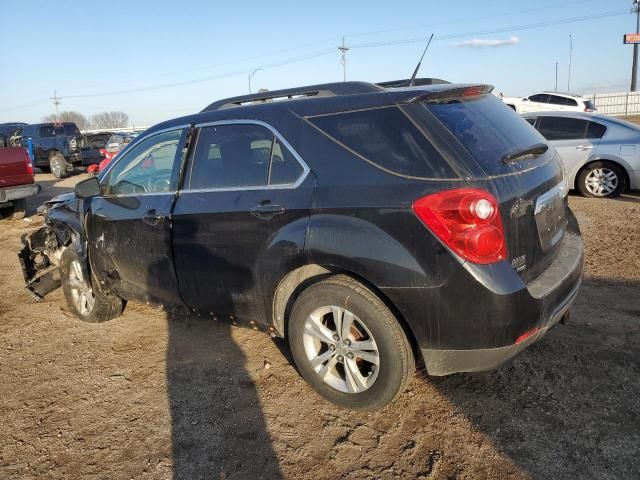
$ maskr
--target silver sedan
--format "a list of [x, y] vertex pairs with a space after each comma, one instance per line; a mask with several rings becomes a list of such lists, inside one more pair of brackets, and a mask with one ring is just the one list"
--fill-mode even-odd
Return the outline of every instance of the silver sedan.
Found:
[[522, 115], [526, 120], [536, 128], [558, 152], [564, 165], [571, 188], [575, 188], [587, 197], [614, 197], [626, 190], [640, 188], [640, 126], [613, 117], [577, 112], [536, 112]]

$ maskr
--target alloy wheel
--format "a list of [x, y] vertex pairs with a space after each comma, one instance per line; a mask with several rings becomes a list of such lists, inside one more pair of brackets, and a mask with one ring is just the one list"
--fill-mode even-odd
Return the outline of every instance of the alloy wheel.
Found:
[[89, 315], [93, 310], [95, 303], [95, 297], [89, 283], [85, 280], [80, 263], [76, 260], [73, 260], [70, 265], [68, 278], [72, 297], [74, 305], [78, 312], [82, 315]]
[[606, 197], [615, 191], [618, 186], [619, 180], [618, 176], [615, 171], [605, 167], [596, 168], [588, 172], [585, 178], [585, 187], [592, 195], [600, 197]]
[[323, 306], [315, 310], [307, 317], [304, 327], [303, 340], [305, 353], [312, 367], [325, 383], [339, 391], [347, 393], [360, 393], [370, 388], [376, 380], [380, 366], [380, 360], [378, 348], [372, 334], [360, 319], [347, 309], [336, 306]]

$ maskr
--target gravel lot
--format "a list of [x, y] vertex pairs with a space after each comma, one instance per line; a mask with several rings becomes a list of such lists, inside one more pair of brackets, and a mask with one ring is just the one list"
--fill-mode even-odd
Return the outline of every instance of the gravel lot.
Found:
[[[469, 478], [585, 478], [638, 479], [640, 470], [640, 194], [630, 194], [616, 200], [595, 200], [572, 196], [570, 202], [579, 219], [587, 245], [586, 278], [567, 325], [558, 326], [509, 365], [489, 373], [430, 378], [419, 372], [401, 399], [375, 415], [339, 410], [318, 397], [295, 371], [284, 343], [257, 333], [190, 316], [171, 315], [147, 306], [130, 304], [122, 318], [99, 325], [80, 323], [69, 313], [60, 290], [38, 303], [24, 292], [17, 254], [20, 234], [32, 230], [40, 220], [0, 223], [0, 475], [1, 479], [165, 479], [252, 479]], [[58, 182], [49, 175], [36, 176], [45, 191], [28, 203], [31, 214], [42, 200], [69, 189], [81, 176]]]

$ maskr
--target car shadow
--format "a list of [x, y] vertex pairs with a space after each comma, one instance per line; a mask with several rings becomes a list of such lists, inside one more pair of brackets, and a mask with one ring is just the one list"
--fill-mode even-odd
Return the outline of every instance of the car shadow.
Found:
[[[251, 287], [251, 272], [214, 255], [205, 245], [190, 245], [189, 257], [198, 259], [197, 265], [193, 265], [193, 274], [187, 279], [183, 279], [193, 298], [199, 298], [206, 302], [213, 298], [220, 311], [195, 314], [182, 304], [167, 309], [168, 334], [166, 358], [166, 379], [171, 421], [173, 480], [200, 479], [277, 479], [282, 477], [277, 456], [273, 448], [262, 410], [260, 400], [243, 352], [233, 339], [233, 328], [229, 322], [238, 320], [235, 314], [234, 301], [227, 289], [214, 288], [215, 282], [209, 281], [205, 286], [198, 279], [207, 275], [206, 266], [215, 265], [217, 269], [228, 273], [237, 280], [233, 287], [240, 294]], [[157, 285], [159, 276], [174, 273], [165, 271], [173, 264], [160, 259], [148, 269], [147, 285]], [[181, 225], [185, 236], [196, 238], [198, 224], [183, 221]], [[149, 303], [159, 303], [153, 298], [148, 298]]]
[[[637, 461], [637, 450], [640, 443], [640, 384], [636, 381], [640, 373], [638, 359], [640, 355], [640, 307], [639, 282], [627, 282], [598, 279], [586, 279], [567, 324], [555, 327], [541, 340], [527, 349], [511, 363], [491, 372], [471, 374], [459, 374], [446, 377], [427, 377], [424, 372], [418, 373], [423, 379], [435, 385], [468, 420], [494, 442], [496, 448], [536, 479], [571, 478], [640, 478], [640, 465]], [[611, 298], [611, 291], [616, 291], [622, 301]]]

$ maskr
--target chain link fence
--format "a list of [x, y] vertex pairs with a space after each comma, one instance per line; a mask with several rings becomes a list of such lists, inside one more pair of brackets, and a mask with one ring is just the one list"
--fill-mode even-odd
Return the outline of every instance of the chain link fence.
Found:
[[597, 113], [602, 114], [616, 116], [625, 116], [640, 115], [640, 92], [622, 92], [620, 93], [600, 93], [589, 95], [583, 95], [584, 97], [592, 100], [597, 108]]

